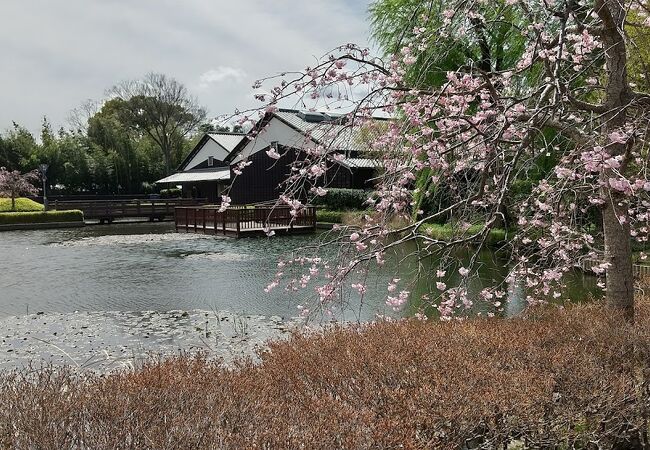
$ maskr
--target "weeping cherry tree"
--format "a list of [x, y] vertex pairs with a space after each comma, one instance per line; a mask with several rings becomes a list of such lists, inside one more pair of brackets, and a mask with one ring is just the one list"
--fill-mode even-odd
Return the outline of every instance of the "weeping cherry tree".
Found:
[[[340, 47], [311, 67], [255, 82], [260, 95], [266, 106], [242, 114], [241, 123], [257, 124], [251, 138], [266, 132], [258, 118], [292, 99], [319, 110], [345, 110], [345, 115], [333, 124], [320, 126], [316, 146], [308, 138], [298, 160], [294, 161], [279, 202], [290, 206], [293, 215], [298, 215], [306, 203], [327, 192], [326, 172], [342, 161], [340, 140], [370, 136], [368, 154], [382, 167], [376, 181], [376, 194], [368, 199], [369, 211], [358, 229], [342, 227], [324, 239], [337, 247], [336, 257], [328, 259], [307, 253], [279, 262], [280, 269], [268, 289], [283, 285], [287, 290], [315, 289], [315, 303], [302, 312], [329, 311], [336, 307], [343, 290], [366, 291], [365, 276], [375, 265], [383, 265], [388, 251], [409, 241], [416, 241], [418, 257], [437, 253], [442, 263], [428, 275], [436, 287], [422, 298], [446, 319], [482, 300], [499, 308], [507, 298], [508, 285], [520, 282], [526, 289], [528, 303], [563, 299], [563, 277], [579, 263], [588, 261], [594, 272], [603, 276], [600, 283], [608, 303], [632, 320], [634, 309], [632, 244], [647, 244], [650, 213], [648, 154], [650, 94], [636, 90], [628, 75], [628, 59], [636, 48], [629, 29], [637, 36], [649, 32], [650, 14], [647, 2], [608, 0], [453, 0], [448, 2], [428, 1], [410, 21], [410, 28], [401, 38], [399, 48], [387, 58], [373, 57], [368, 50], [351, 44]], [[512, 236], [505, 245], [511, 260], [505, 282], [483, 288], [478, 298], [468, 296], [468, 284], [478, 276], [478, 249], [485, 245], [492, 229], [507, 224], [506, 209], [517, 213], [508, 226]], [[397, 310], [412, 300], [409, 287], [392, 280], [386, 287], [386, 304]], [[444, 218], [453, 221], [455, 234], [449, 239], [435, 239], [424, 232], [424, 224]], [[449, 193], [447, 203], [433, 211], [419, 211], [415, 197], [430, 195], [443, 187]], [[460, 245], [475, 248], [469, 261], [461, 267], [451, 253]], [[533, 182], [525, 196], [513, 196], [513, 185], [522, 179]], [[449, 271], [459, 272], [462, 282], [450, 287], [442, 280]], [[534, 178], [542, 161], [552, 159], [552, 169]], [[425, 171], [430, 174], [427, 185], [417, 187], [414, 182]], [[454, 57], [453, 71], [443, 64], [445, 51]], [[497, 56], [504, 48], [511, 56], [511, 64]], [[503, 38], [499, 49], [491, 41], [497, 33]], [[279, 159], [283, 156], [273, 149], [269, 156]], [[391, 118], [380, 122], [374, 119], [379, 115]]]

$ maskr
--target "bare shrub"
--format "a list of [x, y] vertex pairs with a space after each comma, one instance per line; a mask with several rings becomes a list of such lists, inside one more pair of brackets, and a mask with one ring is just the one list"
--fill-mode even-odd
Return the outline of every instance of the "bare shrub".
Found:
[[525, 317], [513, 319], [480, 319], [440, 324], [413, 320], [343, 328], [308, 335], [296, 334], [287, 342], [271, 342], [269, 351], [261, 354], [261, 365], [242, 360], [231, 369], [201, 357], [182, 357], [152, 362], [136, 371], [103, 376], [48, 369], [5, 374], [0, 381], [0, 445], [9, 448], [363, 448], [504, 448], [509, 442], [520, 441], [533, 448], [637, 448], [645, 438], [648, 395], [646, 377], [650, 347], [650, 307], [644, 303], [639, 306], [636, 325], [630, 325], [599, 305], [532, 311]]

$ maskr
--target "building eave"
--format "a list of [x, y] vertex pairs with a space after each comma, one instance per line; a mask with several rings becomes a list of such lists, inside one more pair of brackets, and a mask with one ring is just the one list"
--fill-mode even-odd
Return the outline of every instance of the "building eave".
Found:
[[155, 182], [156, 184], [177, 183], [181, 184], [186, 183], [213, 181], [219, 182], [220, 181], [230, 181], [230, 168], [221, 168], [221, 170], [198, 170], [180, 171], [166, 177]]

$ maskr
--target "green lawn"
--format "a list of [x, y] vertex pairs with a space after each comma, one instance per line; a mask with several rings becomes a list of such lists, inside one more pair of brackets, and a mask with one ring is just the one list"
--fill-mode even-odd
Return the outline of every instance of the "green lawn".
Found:
[[[15, 200], [16, 206], [16, 212], [22, 212], [43, 211], [43, 205], [41, 204], [26, 198], [18, 198]], [[11, 211], [11, 198], [0, 198], [0, 212], [7, 212]]]

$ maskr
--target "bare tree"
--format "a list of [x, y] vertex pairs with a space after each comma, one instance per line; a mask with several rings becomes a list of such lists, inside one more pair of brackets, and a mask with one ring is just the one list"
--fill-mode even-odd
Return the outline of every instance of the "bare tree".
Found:
[[79, 106], [71, 110], [67, 119], [68, 122], [75, 132], [84, 133], [87, 131], [89, 120], [98, 113], [101, 109], [103, 102], [91, 99], [88, 99]]
[[123, 101], [121, 108], [122, 123], [136, 131], [148, 135], [160, 148], [165, 159], [167, 174], [172, 171], [172, 155], [179, 138], [185, 137], [202, 123], [206, 116], [206, 112], [194, 97], [190, 95], [186, 87], [175, 79], [159, 73], [149, 73], [141, 79], [121, 82], [109, 90], [108, 94]]

